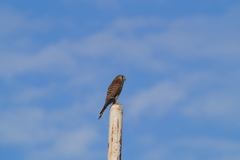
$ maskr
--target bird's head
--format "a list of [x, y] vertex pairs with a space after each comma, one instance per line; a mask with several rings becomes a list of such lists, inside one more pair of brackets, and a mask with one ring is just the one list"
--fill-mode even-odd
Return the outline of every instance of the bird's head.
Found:
[[127, 80], [125, 79], [127, 78], [123, 75], [118, 75], [117, 77], [123, 81]]

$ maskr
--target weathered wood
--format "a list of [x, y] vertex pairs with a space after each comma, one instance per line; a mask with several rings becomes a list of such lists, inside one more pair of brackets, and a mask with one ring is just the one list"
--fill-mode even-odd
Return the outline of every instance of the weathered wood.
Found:
[[122, 124], [123, 110], [121, 104], [115, 104], [111, 106], [110, 113], [109, 130], [108, 147], [108, 160], [121, 160], [122, 139]]

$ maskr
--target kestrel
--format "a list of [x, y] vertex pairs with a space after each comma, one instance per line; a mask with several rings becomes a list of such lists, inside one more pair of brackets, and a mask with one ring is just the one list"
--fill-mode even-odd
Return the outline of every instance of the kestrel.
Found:
[[121, 92], [123, 87], [124, 81], [126, 80], [125, 76], [121, 75], [118, 75], [112, 82], [108, 88], [107, 94], [106, 98], [105, 103], [100, 113], [100, 115], [98, 119], [100, 119], [102, 116], [104, 112], [108, 105], [112, 103], [115, 104], [117, 99]]

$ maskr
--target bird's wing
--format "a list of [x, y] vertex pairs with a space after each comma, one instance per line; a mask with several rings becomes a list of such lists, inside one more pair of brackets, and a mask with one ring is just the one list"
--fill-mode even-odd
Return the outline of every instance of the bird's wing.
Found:
[[105, 103], [100, 113], [100, 115], [98, 119], [100, 119], [108, 105], [112, 103], [116, 103], [115, 102], [117, 98], [121, 92], [123, 84], [121, 80], [119, 79], [115, 79], [108, 88], [107, 94], [106, 98]]
[[114, 98], [120, 94], [122, 89], [123, 84], [122, 84], [123, 82], [119, 79], [115, 79], [117, 80], [114, 80], [108, 88], [106, 99], [106, 103], [109, 99]]

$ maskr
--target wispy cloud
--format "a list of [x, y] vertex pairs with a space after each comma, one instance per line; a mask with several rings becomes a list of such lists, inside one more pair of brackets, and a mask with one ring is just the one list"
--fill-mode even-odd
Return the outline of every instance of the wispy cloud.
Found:
[[134, 96], [129, 97], [127, 103], [129, 106], [127, 109], [128, 116], [132, 119], [143, 115], [151, 117], [159, 118], [163, 115], [166, 115], [174, 111], [179, 113], [178, 116], [189, 117], [193, 117], [201, 119], [210, 119], [216, 121], [220, 123], [230, 123], [234, 126], [239, 126], [239, 106], [240, 102], [237, 97], [239, 88], [238, 82], [239, 78], [238, 72], [229, 73], [225, 76], [220, 74], [213, 71], [208, 71], [206, 72], [187, 73], [182, 73], [174, 76], [174, 79], [167, 81], [163, 81], [158, 83], [154, 85], [150, 88], [140, 90], [133, 95]]
[[62, 134], [57, 137], [56, 136], [56, 140], [53, 144], [46, 148], [40, 149], [36, 149], [28, 155], [26, 159], [32, 159], [36, 160], [43, 159], [72, 159], [81, 158], [86, 159], [84, 158], [91, 159], [92, 159], [100, 156], [97, 152], [95, 155], [92, 154], [93, 150], [91, 150], [93, 142], [96, 141], [97, 137], [96, 131], [92, 128], [83, 128], [78, 130], [77, 130], [67, 133]]
[[[82, 114], [79, 111], [79, 106], [77, 109], [76, 107], [70, 108], [60, 111], [50, 113], [38, 108], [34, 108], [19, 108], [14, 110], [8, 111], [2, 111], [0, 121], [1, 131], [0, 140], [2, 144], [20, 145], [24, 150], [28, 150], [25, 156], [31, 159], [53, 159], [66, 157], [71, 158], [78, 157], [83, 158], [87, 156], [90, 151], [89, 148], [98, 137], [97, 130], [91, 124], [86, 125], [78, 117]], [[76, 125], [78, 121], [78, 128]]]
[[239, 125], [239, 116], [238, 116], [240, 111], [238, 107], [240, 103], [240, 102], [237, 97], [237, 93], [223, 89], [224, 90], [218, 91], [220, 90], [210, 92], [208, 94], [193, 98], [189, 103], [184, 110], [184, 114], [188, 116], [201, 117], [206, 117], [211, 118], [217, 120], [221, 122], [227, 123], [231, 122], [231, 124], [235, 125]]
[[1, 64], [0, 75], [4, 77], [7, 77], [17, 75], [28, 72], [39, 71], [43, 71], [46, 73], [52, 72], [69, 73], [73, 72], [75, 63], [77, 63], [68, 54], [65, 47], [64, 47], [60, 45], [65, 45], [62, 43], [57, 44], [59, 45], [51, 45], [45, 48], [39, 53], [31, 55], [27, 54], [15, 54], [1, 55]]
[[9, 35], [16, 34], [14, 35], [19, 34], [19, 32], [24, 30], [29, 32], [30, 31], [34, 32], [39, 31], [45, 31], [51, 29], [53, 24], [46, 18], [38, 18], [34, 19], [27, 15], [13, 9], [9, 7], [5, 6], [6, 7], [1, 7], [0, 12], [0, 35], [4, 36]]
[[[167, 19], [161, 17], [141, 15], [129, 17], [117, 17], [106, 24], [102, 25], [102, 28], [78, 37], [69, 35], [68, 37], [60, 34], [57, 38], [50, 38], [48, 42], [41, 43], [33, 34], [51, 30], [55, 25], [60, 29], [64, 28], [55, 18], [35, 18], [7, 8], [0, 10], [0, 34], [5, 45], [0, 55], [0, 76], [4, 82], [9, 82], [7, 86], [0, 86], [9, 92], [1, 98], [0, 129], [0, 143], [4, 145], [19, 146], [24, 150], [25, 159], [96, 159], [95, 155], [101, 155], [100, 149], [95, 150], [96, 142], [100, 140], [100, 129], [93, 123], [92, 116], [97, 116], [103, 104], [107, 88], [113, 77], [120, 72], [129, 74], [132, 79], [127, 81], [121, 98], [125, 96], [125, 104], [131, 106], [126, 108], [127, 118], [135, 118], [140, 121], [140, 117], [152, 117], [152, 120], [156, 120], [174, 112], [178, 113], [179, 119], [184, 118], [199, 119], [206, 124], [210, 119], [213, 123], [223, 122], [230, 125], [239, 126], [239, 101], [237, 95], [239, 95], [239, 79], [240, 75], [239, 68], [239, 20], [239, 6], [235, 6], [225, 13], [213, 15], [196, 15]], [[148, 153], [144, 151], [145, 157], [156, 159], [175, 159], [181, 157], [185, 159], [197, 159], [198, 150], [208, 149], [217, 153], [223, 153], [218, 159], [231, 158], [236, 160], [239, 156], [239, 145], [237, 141], [207, 138], [176, 138], [176, 141], [169, 141], [160, 146], [155, 144], [163, 139], [157, 137], [151, 138], [146, 137], [142, 144], [153, 144]], [[37, 102], [55, 96], [58, 101], [64, 102], [63, 106], [47, 108], [43, 103]], [[16, 49], [12, 43], [5, 42], [4, 37], [19, 35], [18, 42], [22, 42], [21, 50]], [[28, 76], [33, 74], [42, 81], [47, 80], [39, 86], [29, 80]], [[81, 27], [76, 24], [70, 32], [75, 33]], [[193, 154], [186, 153], [178, 154], [183, 147], [185, 151], [194, 151]], [[23, 35], [24, 31], [32, 32], [29, 36]], [[3, 105], [6, 101], [11, 103], [8, 108]], [[106, 1], [100, 2], [92, 1], [87, 3], [101, 3], [110, 2]], [[30, 49], [32, 44], [31, 39], [37, 46]], [[110, 1], [117, 6], [119, 1]], [[176, 153], [180, 157], [175, 157], [172, 153]], [[158, 121], [146, 121], [150, 123]], [[136, 124], [136, 129], [140, 126]]]
[[[98, 33], [90, 35], [77, 41], [67, 40], [59, 41], [45, 47], [34, 55], [19, 55], [12, 56], [10, 55], [1, 57], [2, 65], [0, 73], [3, 74], [10, 74], [13, 72], [19, 72], [28, 68], [32, 69], [32, 70], [41, 68], [45, 71], [49, 70], [49, 66], [55, 63], [60, 64], [63, 66], [61, 70], [76, 71], [75, 58], [76, 54], [85, 57], [97, 57], [103, 59], [110, 54], [114, 61], [114, 62], [135, 65], [144, 69], [148, 69], [154, 71], [162, 71], [166, 72], [184, 64], [175, 64], [176, 60], [183, 60], [181, 59], [197, 61], [197, 58], [206, 58], [219, 65], [220, 62], [229, 63], [239, 58], [238, 53], [240, 49], [237, 44], [239, 44], [238, 25], [232, 17], [237, 17], [237, 13], [234, 9], [225, 15], [219, 16], [195, 16], [168, 21], [157, 18], [142, 17], [127, 19], [122, 18], [115, 21], [108, 27]], [[145, 30], [149, 28], [154, 28], [157, 30], [145, 32]], [[4, 27], [8, 28], [12, 27]]]
[[143, 159], [149, 157], [156, 159], [163, 158], [163, 159], [167, 158], [173, 160], [177, 158], [180, 159], [189, 160], [193, 160], [198, 159], [199, 155], [205, 159], [210, 160], [212, 160], [211, 156], [212, 157], [223, 160], [227, 160], [227, 158], [234, 160], [240, 157], [239, 152], [239, 147], [240, 143], [239, 142], [227, 139], [208, 138], [204, 137], [200, 137], [196, 138], [183, 138], [181, 139], [168, 142], [163, 142], [162, 145], [157, 145], [159, 146], [152, 149], [150, 149], [145, 153], [147, 154], [140, 159]]
[[147, 112], [150, 114], [156, 114], [156, 112], [158, 116], [163, 114], [172, 109], [173, 106], [177, 105], [177, 103], [178, 103], [185, 98], [185, 94], [186, 94], [184, 90], [177, 86], [176, 86], [170, 82], [164, 82], [156, 85], [149, 89], [141, 91], [134, 97], [133, 96], [131, 100], [128, 105], [132, 107], [129, 109], [129, 113], [131, 116], [137, 117], [143, 114], [144, 112], [145, 116]]
[[89, 4], [93, 6], [96, 6], [101, 9], [107, 9], [105, 8], [112, 10], [114, 9], [115, 10], [120, 8], [120, 2], [117, 0], [104, 0], [100, 1], [96, 0], [61, 0], [65, 3], [72, 5], [76, 4], [83, 3]]

